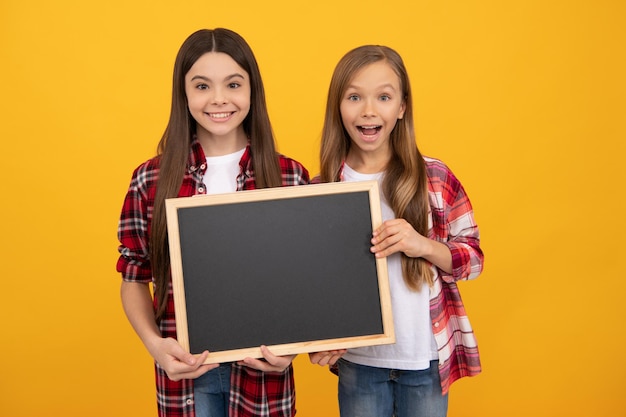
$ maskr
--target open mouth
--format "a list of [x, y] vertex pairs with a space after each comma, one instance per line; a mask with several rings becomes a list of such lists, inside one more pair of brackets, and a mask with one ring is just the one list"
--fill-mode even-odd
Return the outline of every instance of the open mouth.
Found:
[[376, 134], [381, 130], [382, 126], [378, 125], [374, 125], [376, 126], [357, 126], [357, 128], [361, 134], [365, 135], [366, 136], [372, 136]]
[[214, 119], [226, 119], [233, 115], [235, 113], [233, 112], [222, 112], [220, 113], [208, 113], [209, 117], [213, 118]]

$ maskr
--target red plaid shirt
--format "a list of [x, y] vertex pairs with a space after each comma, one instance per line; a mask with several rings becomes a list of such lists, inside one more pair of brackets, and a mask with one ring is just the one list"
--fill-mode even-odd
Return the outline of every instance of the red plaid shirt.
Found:
[[461, 377], [477, 375], [482, 371], [476, 339], [465, 310], [457, 284], [458, 281], [473, 279], [479, 276], [483, 268], [484, 256], [480, 246], [479, 231], [474, 219], [471, 203], [461, 183], [444, 163], [435, 159], [425, 158], [427, 166], [429, 200], [431, 209], [432, 226], [429, 231], [429, 237], [447, 245], [452, 254], [452, 274], [448, 274], [438, 268], [430, 294], [430, 310], [432, 329], [438, 346], [439, 370], [443, 394], [447, 393], [451, 384]]
[[[134, 172], [122, 209], [118, 230], [120, 256], [117, 263], [117, 270], [125, 281], [144, 283], [153, 282], [148, 250], [149, 234], [153, 211], [154, 199], [159, 171], [158, 158], [153, 158], [139, 166]], [[265, 373], [233, 364], [231, 375], [231, 394], [230, 417], [260, 416], [267, 417], [292, 417], [295, 413], [295, 388], [293, 376], [293, 370], [291, 366], [282, 373]], [[167, 376], [163, 369], [155, 362], [158, 413], [162, 417], [194, 417], [193, 380], [172, 381]], [[186, 197], [206, 193], [202, 178], [206, 169], [206, 159], [202, 149], [198, 142], [193, 142], [188, 165], [178, 197]], [[299, 162], [280, 155], [280, 165], [282, 173], [282, 186], [291, 186], [309, 184], [309, 173]], [[256, 189], [255, 179], [249, 145], [240, 160], [240, 173], [237, 178], [237, 191]], [[173, 294], [171, 281], [169, 285], [167, 310], [159, 325], [162, 336], [176, 338]]]
[[[474, 219], [471, 203], [460, 182], [443, 162], [430, 158], [424, 158], [426, 162], [431, 221], [429, 231], [429, 238], [443, 243], [449, 247], [452, 255], [452, 274], [448, 274], [437, 268], [430, 294], [430, 312], [432, 329], [438, 346], [439, 370], [443, 394], [447, 393], [451, 384], [461, 377], [478, 375], [481, 371], [481, 367], [476, 339], [465, 310], [457, 284], [458, 281], [476, 278], [482, 272], [484, 257], [480, 245], [479, 231]], [[338, 369], [334, 365], [330, 370], [336, 373]], [[319, 177], [315, 177], [312, 182], [319, 183]]]

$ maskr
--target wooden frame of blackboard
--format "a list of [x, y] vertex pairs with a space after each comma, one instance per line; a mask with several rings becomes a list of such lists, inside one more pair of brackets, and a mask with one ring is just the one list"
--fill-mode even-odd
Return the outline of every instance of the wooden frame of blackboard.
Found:
[[382, 222], [378, 184], [375, 180], [264, 189], [222, 194], [166, 199], [166, 207], [178, 343], [187, 351], [196, 354], [208, 349], [210, 353], [205, 363], [215, 363], [262, 357], [260, 346], [265, 344], [275, 356], [395, 343], [386, 259], [374, 257], [369, 250], [371, 234]]

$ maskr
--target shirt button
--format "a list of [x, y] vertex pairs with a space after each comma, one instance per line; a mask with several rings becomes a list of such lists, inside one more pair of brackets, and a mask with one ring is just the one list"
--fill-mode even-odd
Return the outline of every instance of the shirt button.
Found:
[[198, 192], [200, 193], [204, 193], [204, 187], [198, 187]]
[[203, 163], [200, 167], [201, 170], [202, 168], [202, 170], [206, 168], [206, 164]]
[[436, 322], [434, 325], [434, 327], [437, 327], [435, 328], [439, 327], [439, 322]]
[[193, 404], [193, 400], [191, 399], [187, 399], [186, 402], [187, 405], [189, 405]]

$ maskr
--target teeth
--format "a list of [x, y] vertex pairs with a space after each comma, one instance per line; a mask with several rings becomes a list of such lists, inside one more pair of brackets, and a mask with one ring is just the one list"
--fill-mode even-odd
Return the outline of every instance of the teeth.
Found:
[[229, 113], [209, 113], [209, 116], [213, 118], [226, 118], [230, 116], [231, 115], [230, 111]]

